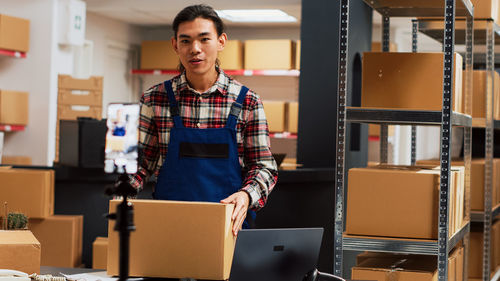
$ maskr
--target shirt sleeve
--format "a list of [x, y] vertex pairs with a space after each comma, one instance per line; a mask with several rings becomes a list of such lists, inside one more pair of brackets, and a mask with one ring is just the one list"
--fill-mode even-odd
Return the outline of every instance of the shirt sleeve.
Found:
[[251, 105], [246, 118], [246, 124], [243, 132], [244, 158], [243, 158], [245, 169], [247, 172], [243, 181], [243, 185], [242, 190], [247, 192], [250, 198], [250, 209], [255, 210], [259, 210], [266, 204], [269, 194], [273, 189], [277, 181], [278, 174], [277, 165], [271, 152], [268, 126], [262, 103], [258, 97], [252, 107]]
[[141, 108], [140, 110], [139, 133], [139, 147], [141, 148], [137, 173], [131, 176], [130, 181], [131, 185], [136, 189], [141, 190], [145, 181], [153, 174], [156, 169], [159, 156], [158, 130], [154, 121], [154, 112], [151, 100], [151, 94], [147, 92], [142, 95], [140, 103]]

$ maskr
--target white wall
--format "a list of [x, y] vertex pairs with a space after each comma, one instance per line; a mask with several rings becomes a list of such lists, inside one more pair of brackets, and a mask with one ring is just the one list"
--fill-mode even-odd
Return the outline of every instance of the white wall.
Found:
[[0, 13], [30, 19], [30, 48], [26, 59], [16, 59], [5, 57], [0, 58], [0, 89], [25, 91], [29, 92], [29, 123], [24, 132], [11, 132], [5, 134], [4, 155], [24, 155], [32, 157], [34, 165], [49, 165], [49, 148], [52, 138], [49, 134], [55, 134], [51, 117], [55, 111], [55, 96], [54, 83], [52, 75], [53, 62], [51, 54], [54, 48], [53, 40], [56, 0], [28, 0], [18, 1], [0, 0]]
[[105, 117], [105, 112], [107, 104], [111, 102], [138, 102], [140, 95], [138, 80], [130, 74], [137, 51], [142, 40], [142, 32], [141, 28], [115, 20], [103, 17], [99, 15], [87, 11], [86, 34], [86, 39], [93, 42], [93, 50], [92, 75], [103, 76], [103, 117]]

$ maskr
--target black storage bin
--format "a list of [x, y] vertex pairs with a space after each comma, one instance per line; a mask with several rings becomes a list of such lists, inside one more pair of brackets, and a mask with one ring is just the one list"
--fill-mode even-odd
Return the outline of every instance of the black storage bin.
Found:
[[91, 168], [104, 168], [104, 159], [105, 137], [107, 129], [105, 119], [99, 120], [88, 118], [78, 118], [78, 120], [60, 120], [59, 129], [59, 164], [76, 167]]

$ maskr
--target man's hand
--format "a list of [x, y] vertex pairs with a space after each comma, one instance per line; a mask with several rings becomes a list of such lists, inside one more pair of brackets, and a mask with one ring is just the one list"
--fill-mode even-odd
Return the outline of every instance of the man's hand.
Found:
[[249, 204], [249, 198], [248, 194], [244, 191], [239, 191], [220, 201], [221, 203], [226, 204], [235, 204], [234, 210], [232, 215], [233, 227], [232, 231], [234, 236], [237, 236], [238, 232], [242, 225], [246, 216]]

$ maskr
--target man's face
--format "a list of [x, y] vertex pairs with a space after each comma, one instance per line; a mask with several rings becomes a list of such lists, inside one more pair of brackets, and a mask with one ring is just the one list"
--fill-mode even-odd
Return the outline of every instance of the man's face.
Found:
[[202, 18], [196, 18], [195, 20], [181, 23], [179, 26], [176, 38], [172, 38], [172, 43], [176, 52], [178, 55], [182, 64], [185, 68], [187, 73], [200, 75], [205, 74], [214, 69], [218, 52], [223, 50], [227, 36], [224, 34], [217, 36], [217, 32], [214, 23], [210, 20]]

